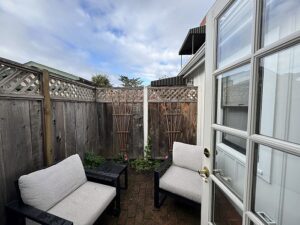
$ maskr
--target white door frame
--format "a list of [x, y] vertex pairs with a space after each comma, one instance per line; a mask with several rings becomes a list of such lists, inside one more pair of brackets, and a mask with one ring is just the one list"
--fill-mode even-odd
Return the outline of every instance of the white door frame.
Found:
[[[300, 30], [265, 47], [260, 48], [260, 43], [262, 4], [262, 0], [253, 0], [253, 24], [252, 47], [251, 54], [236, 61], [223, 69], [216, 69], [216, 54], [217, 20], [218, 16], [235, 0], [217, 0], [206, 16], [206, 39], [205, 62], [205, 83], [203, 92], [204, 96], [204, 105], [203, 136], [203, 146], [209, 149], [211, 154], [210, 158], [203, 157], [203, 166], [206, 166], [212, 173], [213, 167], [214, 143], [214, 131], [220, 131], [233, 134], [239, 137], [247, 139], [246, 167], [245, 174], [244, 191], [243, 202], [232, 193], [216, 176], [212, 175], [208, 178], [207, 183], [203, 182], [203, 189], [201, 213], [201, 225], [211, 224], [212, 206], [212, 191], [213, 183], [219, 187], [229, 199], [233, 201], [238, 208], [243, 212], [243, 225], [249, 225], [250, 221], [257, 225], [264, 225], [256, 215], [251, 210], [252, 187], [253, 179], [254, 157], [254, 143], [262, 144], [283, 152], [300, 156], [300, 145], [260, 135], [255, 133], [256, 113], [256, 108], [257, 96], [251, 93], [257, 93], [258, 64], [261, 57], [268, 55], [294, 45], [300, 42]], [[227, 71], [245, 64], [249, 62], [251, 66], [249, 94], [248, 119], [248, 124], [247, 131], [241, 131], [220, 125], [215, 124], [215, 76]]]

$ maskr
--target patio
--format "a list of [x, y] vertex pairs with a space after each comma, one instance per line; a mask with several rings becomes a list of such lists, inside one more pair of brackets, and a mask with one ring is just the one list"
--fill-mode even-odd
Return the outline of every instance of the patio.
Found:
[[199, 224], [200, 218], [200, 209], [179, 202], [171, 198], [167, 198], [163, 205], [160, 209], [155, 209], [153, 205], [153, 173], [138, 173], [131, 169], [129, 170], [128, 185], [128, 190], [121, 191], [121, 212], [119, 217], [115, 217], [106, 213], [100, 218], [101, 222], [98, 224], [105, 225], [154, 225], [187, 225]]
[[[0, 174], [4, 179], [0, 181], [0, 223], [5, 225], [5, 204], [17, 199], [17, 194], [14, 183], [21, 176], [54, 164], [74, 154], [78, 154], [82, 161], [88, 152], [107, 159], [119, 157], [125, 157], [130, 160], [146, 158], [155, 161], [164, 159], [171, 151], [174, 140], [196, 145], [198, 124], [197, 117], [197, 104], [198, 94], [197, 87], [162, 87], [126, 88], [100, 88], [77, 81], [71, 80], [49, 71], [28, 67], [12, 61], [0, 58], [0, 145], [0, 160], [1, 166]], [[139, 173], [129, 168], [128, 189], [121, 192], [121, 214], [117, 217], [107, 214], [102, 215], [100, 224], [199, 224], [200, 218], [200, 207], [191, 207], [167, 197], [160, 209], [154, 209], [154, 199], [153, 166], [147, 172]]]

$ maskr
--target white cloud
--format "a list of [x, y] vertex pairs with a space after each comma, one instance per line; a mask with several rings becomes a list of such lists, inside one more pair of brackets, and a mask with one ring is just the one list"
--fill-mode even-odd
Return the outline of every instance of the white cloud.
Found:
[[167, 75], [176, 75], [180, 67], [180, 59], [178, 55], [178, 51], [189, 28], [198, 26], [213, 1], [201, 0], [181, 0], [177, 1], [167, 0], [162, 1], [154, 0], [141, 1], [137, 0], [99, 0], [67, 0], [63, 1], [57, 0], [50, 1], [42, 0], [13, 0], [7, 1], [1, 0], [0, 5], [0, 25], [1, 29], [0, 42], [0, 56], [21, 62], [34, 61], [72, 73], [90, 79], [92, 75], [100, 72], [110, 74], [113, 82], [117, 83], [118, 74], [124, 74], [134, 76], [139, 76], [148, 81]]

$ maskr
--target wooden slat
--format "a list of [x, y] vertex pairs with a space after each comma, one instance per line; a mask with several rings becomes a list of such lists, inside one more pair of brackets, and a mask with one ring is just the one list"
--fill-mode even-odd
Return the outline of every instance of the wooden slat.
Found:
[[[152, 140], [152, 153], [153, 157], [157, 158], [161, 158], [165, 157], [168, 152], [168, 135], [166, 119], [165, 108], [164, 110], [165, 105], [172, 108], [177, 107], [178, 103], [172, 103], [168, 102], [167, 104], [163, 103], [155, 103], [151, 102], [153, 103], [149, 103], [149, 135]], [[177, 133], [178, 137], [178, 141], [191, 144], [196, 144], [196, 129], [197, 107], [197, 103], [190, 103], [186, 102], [184, 103], [180, 103], [179, 102], [182, 114], [181, 128], [180, 130], [168, 131], [172, 133]]]
[[65, 109], [65, 113], [66, 117], [65, 118], [65, 144], [66, 156], [68, 156], [72, 155], [76, 153], [76, 143], [77, 145], [76, 136], [76, 110], [77, 110], [74, 103], [72, 103], [64, 102]]
[[41, 169], [44, 165], [43, 160], [43, 131], [42, 106], [42, 102], [40, 101], [29, 101], [29, 106], [30, 122], [31, 138], [32, 150], [33, 170]]
[[86, 147], [86, 117], [92, 115], [86, 115], [85, 110], [86, 107], [86, 103], [75, 103], [75, 108], [76, 108], [75, 112], [76, 124], [76, 151], [83, 159], [84, 152], [87, 151]]

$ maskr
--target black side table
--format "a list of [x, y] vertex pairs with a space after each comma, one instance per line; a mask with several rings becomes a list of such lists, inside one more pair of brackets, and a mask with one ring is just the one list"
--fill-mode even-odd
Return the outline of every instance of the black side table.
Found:
[[123, 173], [124, 177], [124, 186], [120, 186], [121, 189], [127, 189], [128, 185], [128, 174], [127, 169], [128, 165], [126, 164], [122, 164], [116, 163], [112, 161], [105, 161], [105, 162], [95, 169], [95, 170], [104, 174], [105, 175], [117, 175], [118, 177], [118, 181], [120, 184], [120, 177]]

